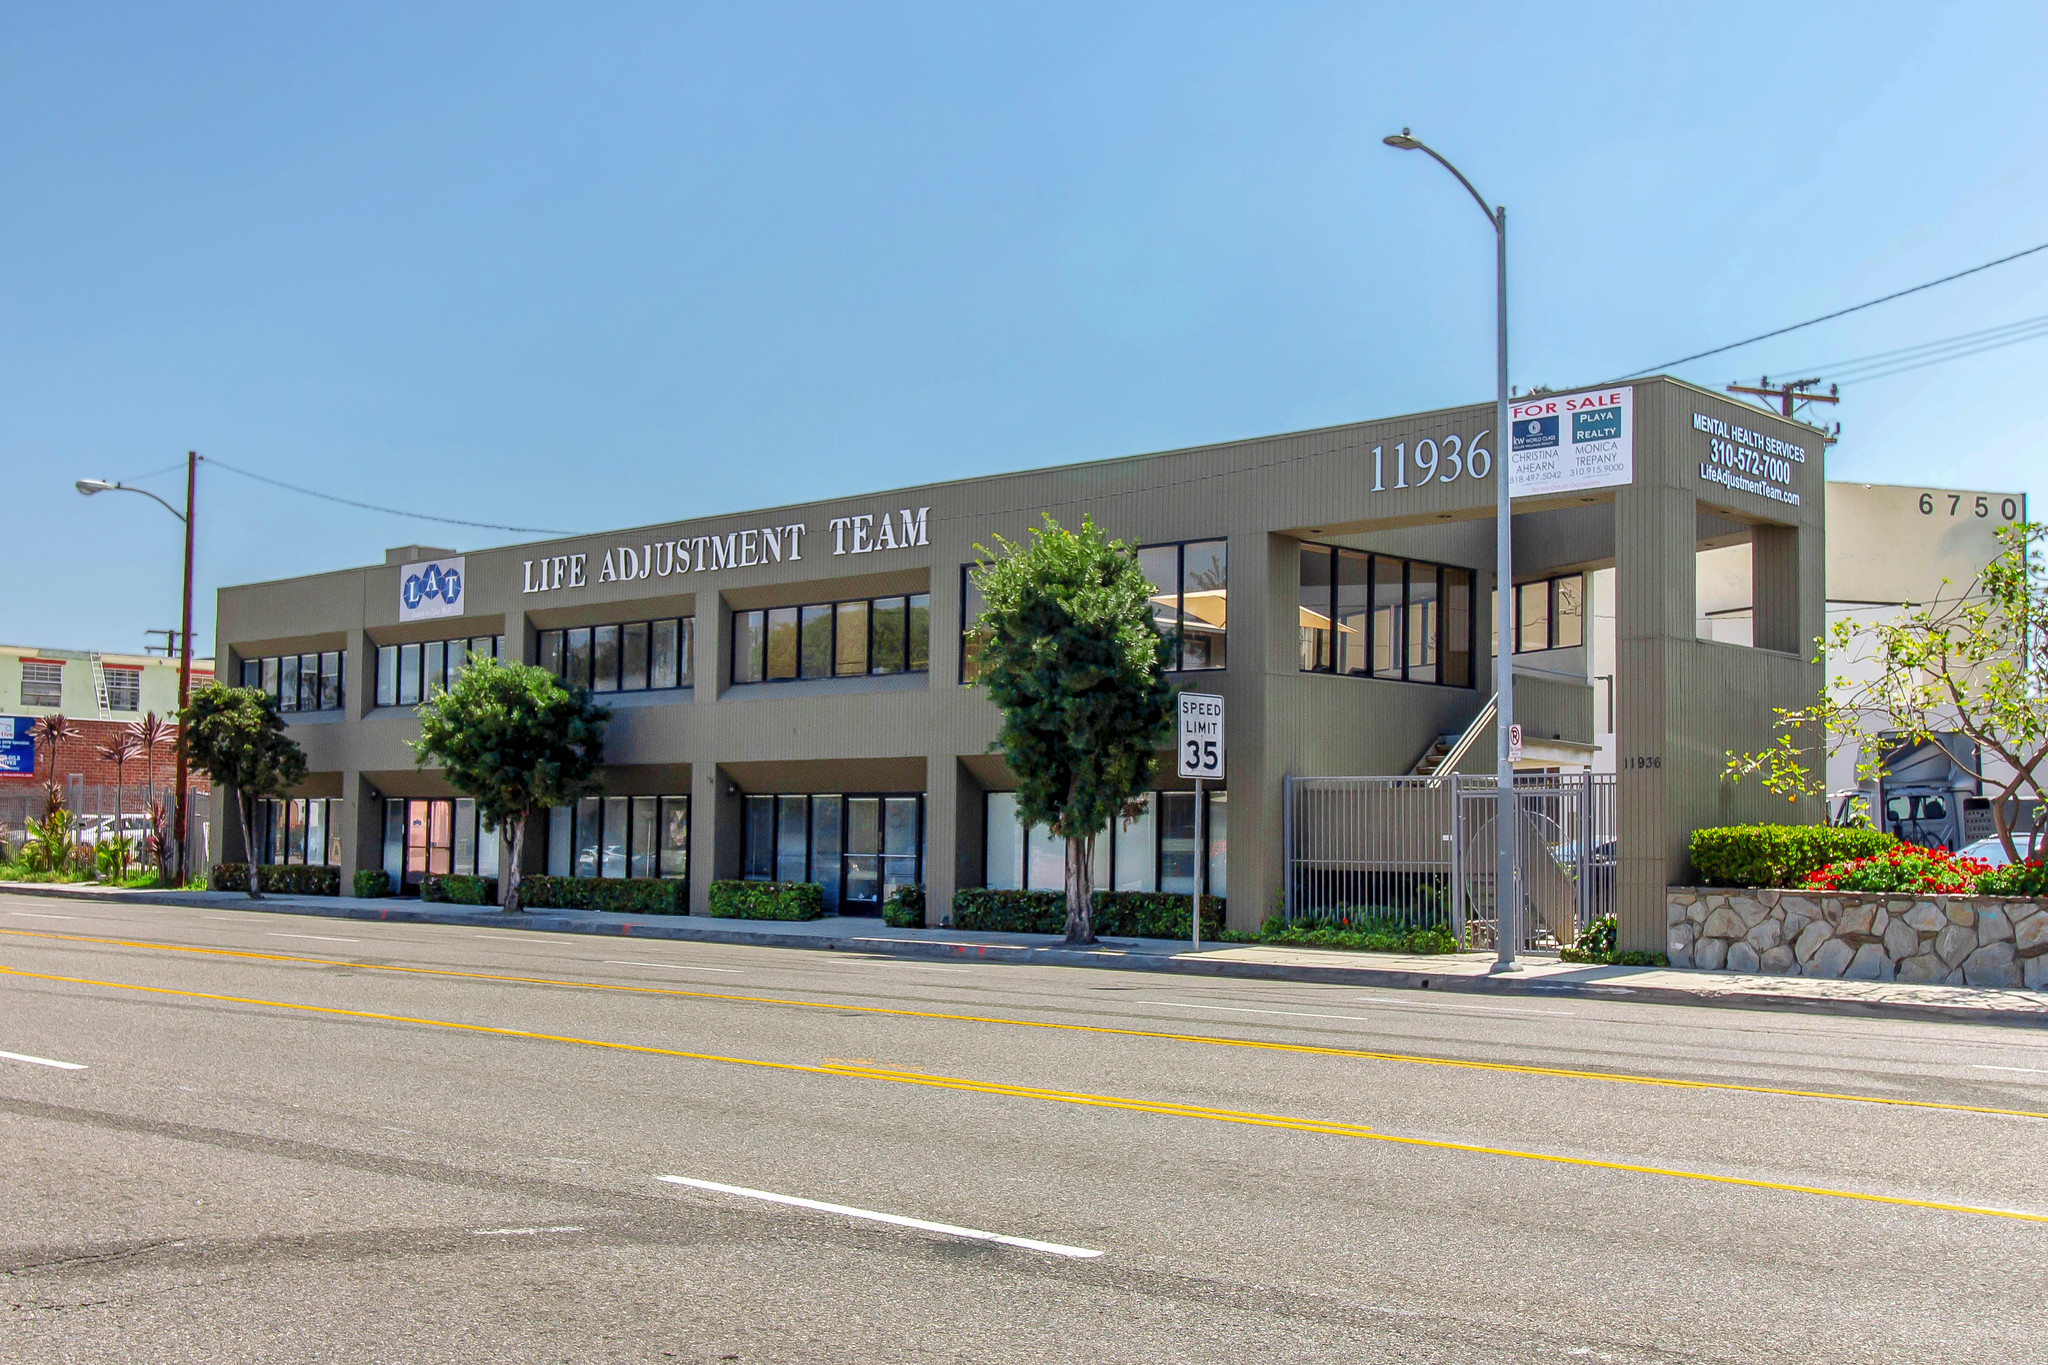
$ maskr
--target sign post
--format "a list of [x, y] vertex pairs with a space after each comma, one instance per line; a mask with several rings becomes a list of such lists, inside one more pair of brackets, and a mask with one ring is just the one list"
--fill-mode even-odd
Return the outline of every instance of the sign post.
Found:
[[1206, 783], [1225, 778], [1225, 705], [1221, 695], [1185, 693], [1178, 695], [1177, 775], [1194, 780], [1196, 800], [1196, 826], [1191, 925], [1191, 940], [1194, 948], [1200, 948], [1200, 918], [1207, 865]]

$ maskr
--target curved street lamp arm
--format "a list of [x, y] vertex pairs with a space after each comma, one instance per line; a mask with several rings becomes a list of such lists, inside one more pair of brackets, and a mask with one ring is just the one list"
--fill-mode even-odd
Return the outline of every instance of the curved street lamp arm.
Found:
[[1472, 184], [1453, 164], [1426, 144], [1417, 139], [1413, 141], [1416, 149], [1421, 150], [1434, 159], [1454, 176], [1467, 190], [1482, 209], [1489, 222], [1498, 231], [1501, 227], [1494, 210]]
[[148, 490], [115, 482], [107, 491], [124, 491], [138, 494], [154, 499], [181, 522], [185, 522], [186, 516], [160, 496]]

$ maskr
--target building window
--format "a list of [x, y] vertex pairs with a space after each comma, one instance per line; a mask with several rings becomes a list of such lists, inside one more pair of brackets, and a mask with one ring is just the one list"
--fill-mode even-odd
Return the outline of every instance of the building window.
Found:
[[125, 712], [140, 711], [141, 669], [126, 667], [105, 667], [103, 671], [107, 695], [107, 704], [110, 711]]
[[1462, 687], [1473, 686], [1472, 570], [1459, 567], [1397, 558], [1346, 548], [1302, 543], [1298, 581], [1299, 669], [1307, 671]]
[[470, 875], [496, 878], [499, 870], [500, 830], [485, 829], [472, 799], [464, 798], [391, 799], [386, 799], [383, 865], [395, 891], [416, 890], [428, 875]]
[[340, 710], [344, 702], [343, 657], [341, 650], [242, 660], [242, 686], [261, 691], [275, 700], [281, 712]]
[[56, 662], [22, 660], [20, 706], [55, 708], [62, 706], [62, 663]]
[[919, 794], [830, 794], [747, 795], [744, 799], [741, 846], [742, 876], [747, 879], [818, 883], [829, 913], [877, 913], [881, 903], [897, 888], [921, 883], [924, 846], [924, 801]]
[[1140, 567], [1155, 589], [1152, 599], [1154, 623], [1168, 645], [1168, 668], [1186, 671], [1222, 669], [1227, 665], [1227, 541], [1209, 540], [1138, 548]]
[[907, 595], [742, 611], [733, 613], [732, 680], [736, 684], [927, 672], [930, 666], [930, 594]]
[[986, 606], [985, 598], [971, 579], [975, 565], [962, 565], [961, 570], [961, 631], [962, 643], [959, 681], [963, 684], [973, 683], [978, 678], [980, 662], [988, 640], [988, 633], [976, 624]]
[[262, 863], [298, 865], [340, 865], [342, 801], [324, 798], [267, 799], [257, 802], [254, 826], [255, 860]]
[[689, 796], [677, 795], [591, 797], [549, 811], [546, 864], [549, 875], [589, 878], [629, 878], [687, 880], [689, 843]]
[[[1514, 654], [1580, 647], [1584, 642], [1584, 576], [1574, 573], [1519, 583], [1515, 587]], [[1490, 649], [1498, 639], [1497, 609], [1489, 631]]]
[[565, 684], [584, 687], [596, 692], [670, 690], [694, 685], [694, 618], [685, 617], [540, 631], [537, 640], [537, 663]]
[[[375, 701], [376, 707], [413, 706], [451, 685], [470, 658], [504, 658], [504, 635], [460, 638], [378, 647]], [[324, 675], [319, 685], [324, 697]], [[338, 673], [336, 695], [340, 695]]]
[[[1091, 880], [1096, 887], [1118, 891], [1151, 891], [1193, 895], [1196, 845], [1195, 793], [1187, 791], [1146, 792], [1136, 816], [1116, 822], [1096, 840]], [[984, 885], [997, 890], [1063, 890], [1065, 844], [1042, 825], [1026, 829], [1019, 820], [1014, 792], [991, 792], [986, 795]], [[1227, 899], [1228, 791], [1207, 791], [1208, 855], [1204, 894]]]

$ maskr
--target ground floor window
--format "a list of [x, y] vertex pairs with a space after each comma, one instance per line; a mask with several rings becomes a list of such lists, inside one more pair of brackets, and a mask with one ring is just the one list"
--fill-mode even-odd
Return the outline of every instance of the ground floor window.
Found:
[[478, 875], [496, 878], [499, 870], [499, 831], [483, 829], [471, 798], [393, 799], [385, 800], [383, 867], [397, 889], [417, 888], [427, 875]]
[[338, 865], [341, 861], [341, 840], [339, 824], [342, 802], [336, 798], [265, 799], [257, 803], [254, 831], [256, 862], [275, 864], [318, 864]]
[[[1193, 895], [1196, 866], [1196, 793], [1167, 791], [1147, 793], [1137, 816], [1117, 822], [1095, 842], [1092, 882], [1099, 888], [1121, 891], [1153, 891]], [[1025, 827], [1018, 818], [1015, 792], [990, 792], [986, 797], [985, 885], [993, 889], [1061, 890], [1064, 886], [1065, 845], [1044, 826]], [[1228, 792], [1207, 791], [1208, 843], [1205, 894], [1227, 898]]]
[[832, 794], [754, 795], [745, 796], [741, 854], [742, 876], [751, 880], [812, 881], [822, 886], [827, 913], [874, 913], [894, 889], [921, 883], [924, 846], [924, 799], [920, 794]]
[[690, 798], [682, 794], [634, 796], [592, 796], [549, 811], [546, 867], [550, 876], [687, 879], [688, 869]]

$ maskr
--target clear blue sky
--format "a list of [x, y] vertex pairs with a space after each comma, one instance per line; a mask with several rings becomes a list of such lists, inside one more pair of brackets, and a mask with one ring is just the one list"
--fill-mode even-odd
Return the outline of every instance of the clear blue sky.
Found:
[[[625, 5], [14, 6], [0, 42], [0, 445], [13, 582], [0, 640], [125, 650], [176, 618], [176, 523], [140, 497], [77, 497], [72, 479], [147, 475], [193, 447], [235, 465], [368, 500], [487, 521], [588, 530], [1361, 419], [1487, 398], [1492, 376], [1492, 243], [1473, 203], [1424, 158], [1382, 148], [1382, 134], [1412, 124], [1511, 211], [1515, 382], [1589, 384], [2048, 240], [2048, 8], [1877, 4], [1822, 6], [1017, 5]], [[2046, 492], [2045, 339], [1847, 390], [1831, 477]], [[202, 478], [200, 647], [211, 649], [212, 588], [369, 562], [412, 540], [470, 548], [524, 537], [440, 527], [313, 502], [217, 471]], [[2048, 314], [2048, 252], [1977, 278], [1679, 371], [1716, 385]]]

